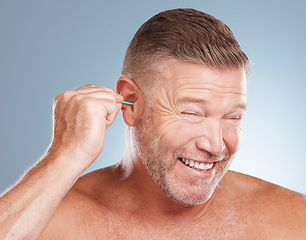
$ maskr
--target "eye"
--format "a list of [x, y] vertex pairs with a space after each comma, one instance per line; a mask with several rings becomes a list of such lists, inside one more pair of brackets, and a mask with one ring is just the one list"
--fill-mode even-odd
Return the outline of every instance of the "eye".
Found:
[[235, 117], [230, 117], [227, 119], [236, 120], [241, 120], [241, 117], [239, 116]]
[[181, 105], [183, 106], [179, 106], [180, 112], [179, 112], [182, 117], [187, 118], [193, 120], [197, 120], [203, 117], [205, 117], [205, 112], [202, 106], [197, 105], [199, 104], [192, 103], [189, 103], [185, 104]]
[[200, 121], [202, 119], [203, 115], [203, 114], [200, 113], [195, 111], [182, 111], [181, 114], [186, 118], [187, 118], [192, 121]]
[[229, 120], [227, 121], [232, 124], [236, 124], [236, 125], [240, 123], [242, 119], [242, 116], [230, 116], [225, 118], [227, 119], [225, 120]]
[[181, 114], [186, 115], [196, 116], [200, 116], [200, 114], [196, 112], [188, 111], [183, 111], [185, 112], [181, 112]]

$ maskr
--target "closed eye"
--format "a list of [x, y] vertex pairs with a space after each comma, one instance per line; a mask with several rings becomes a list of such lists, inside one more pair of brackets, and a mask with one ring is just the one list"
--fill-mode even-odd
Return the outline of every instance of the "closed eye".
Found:
[[184, 111], [180, 113], [182, 114], [182, 116], [187, 119], [194, 122], [198, 122], [202, 120], [203, 116], [204, 115], [198, 112], [188, 111]]
[[228, 117], [228, 119], [233, 120], [241, 120], [241, 117]]
[[190, 112], [184, 111], [186, 112], [182, 112], [182, 114], [187, 115], [201, 115], [195, 112]]
[[242, 117], [240, 116], [235, 116], [231, 117], [228, 117], [224, 119], [227, 120], [228, 123], [231, 124], [235, 125], [239, 125], [242, 119]]

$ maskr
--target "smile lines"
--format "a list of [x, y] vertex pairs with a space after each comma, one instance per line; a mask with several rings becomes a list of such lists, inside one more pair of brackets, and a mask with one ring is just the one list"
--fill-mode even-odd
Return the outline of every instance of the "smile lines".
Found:
[[179, 157], [178, 159], [186, 165], [192, 168], [198, 169], [199, 170], [206, 171], [212, 168], [214, 164], [215, 163], [208, 163], [208, 164], [196, 162], [197, 161], [190, 160], [183, 158]]

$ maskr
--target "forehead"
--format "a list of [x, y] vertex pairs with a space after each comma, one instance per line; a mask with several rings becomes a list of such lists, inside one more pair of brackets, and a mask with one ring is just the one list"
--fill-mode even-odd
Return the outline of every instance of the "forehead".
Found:
[[208, 91], [217, 93], [222, 94], [231, 94], [246, 95], [247, 89], [245, 70], [236, 68], [230, 68], [220, 69], [210, 68], [202, 64], [190, 63], [174, 60], [165, 63], [161, 71], [163, 80], [162, 85], [168, 87], [168, 91], [172, 92], [175, 91], [181, 91], [186, 92], [190, 91], [194, 92], [203, 91]]

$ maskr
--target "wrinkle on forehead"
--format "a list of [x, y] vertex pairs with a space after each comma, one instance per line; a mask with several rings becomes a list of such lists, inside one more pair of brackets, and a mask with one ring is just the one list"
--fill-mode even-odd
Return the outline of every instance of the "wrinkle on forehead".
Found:
[[209, 84], [193, 84], [187, 83], [189, 84], [183, 84], [179, 87], [178, 87], [172, 92], [173, 96], [172, 97], [174, 104], [178, 104], [184, 102], [195, 102], [202, 103], [206, 104], [212, 101], [216, 103], [217, 101], [220, 105], [221, 102], [230, 104], [239, 105], [239, 108], [245, 109], [247, 108], [246, 99], [246, 93], [242, 90], [238, 88], [222, 87], [217, 87], [213, 85]]
[[247, 90], [246, 75], [244, 69], [235, 69], [231, 68], [219, 69], [210, 68], [202, 64], [190, 63], [183, 62], [179, 61], [172, 61], [164, 66], [163, 70], [163, 74], [167, 82], [164, 82], [164, 84], [170, 84], [172, 89], [180, 88], [182, 90], [190, 88], [191, 89], [204, 89], [222, 93], [229, 93], [246, 94]]
[[161, 76], [163, 80], [159, 86], [158, 97], [155, 98], [156, 103], [155, 110], [163, 115], [168, 114], [176, 114], [180, 112], [182, 103], [190, 98], [190, 102], [206, 102], [205, 105], [216, 111], [220, 112], [226, 109], [235, 109], [239, 108], [245, 110], [247, 109], [246, 96], [246, 78], [243, 70], [239, 69], [212, 69], [207, 67], [202, 64], [186, 63], [177, 61], [165, 65]]
[[213, 84], [205, 83], [199, 83], [201, 84], [196, 83], [192, 84], [193, 83], [182, 83], [178, 85], [177, 92], [185, 91], [187, 92], [196, 93], [200, 93], [209, 92], [217, 94], [229, 94], [246, 95], [246, 88], [239, 88], [222, 86], [217, 86]]

